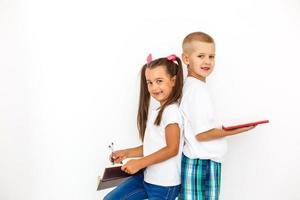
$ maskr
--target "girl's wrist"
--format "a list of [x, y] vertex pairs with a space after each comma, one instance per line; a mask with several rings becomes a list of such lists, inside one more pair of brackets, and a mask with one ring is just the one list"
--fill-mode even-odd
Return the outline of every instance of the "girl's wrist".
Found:
[[146, 168], [147, 166], [145, 159], [145, 157], [139, 159], [140, 169]]
[[130, 150], [129, 149], [125, 149], [124, 152], [125, 158], [129, 158], [130, 156]]

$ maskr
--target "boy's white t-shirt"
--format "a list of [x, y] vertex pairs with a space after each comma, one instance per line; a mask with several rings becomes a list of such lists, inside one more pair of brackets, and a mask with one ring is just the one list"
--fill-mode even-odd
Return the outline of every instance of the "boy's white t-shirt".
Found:
[[217, 127], [213, 104], [208, 91], [207, 84], [195, 78], [191, 77], [187, 77], [183, 89], [183, 96], [181, 101], [180, 108], [184, 116], [184, 130], [185, 144], [183, 150], [184, 155], [192, 159], [198, 158], [201, 159], [209, 159], [218, 162], [222, 162], [225, 154], [227, 150], [227, 142], [225, 138], [216, 139], [208, 141], [199, 141], [196, 139], [196, 135], [207, 131]]
[[182, 127], [183, 121], [182, 116], [180, 112], [178, 104], [172, 104], [167, 106], [166, 106], [163, 112], [160, 126], [153, 125], [155, 120], [159, 111], [160, 110], [152, 110], [149, 115], [145, 132], [143, 144], [143, 150], [144, 156], [149, 155], [157, 151], [166, 146], [165, 131], [166, 126], [169, 124], [177, 123], [180, 128], [180, 143], [179, 150], [177, 155], [169, 159], [153, 165], [147, 167], [144, 172], [144, 180], [148, 183], [163, 186], [173, 186], [181, 184], [180, 178], [181, 170], [181, 160], [183, 144], [183, 140]]

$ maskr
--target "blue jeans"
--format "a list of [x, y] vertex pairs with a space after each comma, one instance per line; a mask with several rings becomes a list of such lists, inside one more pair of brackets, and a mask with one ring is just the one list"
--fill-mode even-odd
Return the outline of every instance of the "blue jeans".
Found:
[[162, 186], [151, 184], [148, 183], [144, 181], [144, 177], [143, 173], [131, 177], [123, 182], [116, 188], [109, 193], [104, 197], [104, 200], [141, 200], [145, 199], [154, 200], [174, 200], [177, 196], [179, 193], [180, 189], [180, 185], [174, 186]]

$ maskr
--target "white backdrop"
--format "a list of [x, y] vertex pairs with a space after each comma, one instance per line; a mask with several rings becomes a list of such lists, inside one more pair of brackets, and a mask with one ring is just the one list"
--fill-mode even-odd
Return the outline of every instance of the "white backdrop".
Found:
[[108, 190], [96, 192], [97, 177], [101, 174], [104, 167], [108, 165], [109, 143], [113, 141], [117, 148], [131, 147], [139, 144], [136, 127], [136, 115], [138, 99], [139, 70], [149, 52], [153, 53], [154, 58], [181, 52], [181, 42], [185, 35], [194, 31], [204, 31], [213, 36], [217, 46], [216, 69], [208, 81], [211, 87], [218, 113], [221, 122], [233, 122], [239, 120], [270, 119], [270, 124], [258, 126], [255, 130], [245, 134], [229, 138], [229, 151], [223, 166], [221, 200], [300, 200], [300, 166], [299, 106], [300, 98], [299, 60], [300, 44], [300, 4], [299, 0], [194, 1], [188, 0], [183, 3], [174, 1], [100, 1], [87, 1], [55, 0], [51, 1], [31, 0], [17, 1], [1, 0], [0, 5], [0, 200], [90, 200], [101, 199]]

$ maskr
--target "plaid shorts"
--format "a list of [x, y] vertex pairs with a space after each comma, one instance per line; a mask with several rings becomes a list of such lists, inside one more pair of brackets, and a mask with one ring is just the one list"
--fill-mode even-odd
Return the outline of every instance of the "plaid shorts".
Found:
[[215, 162], [211, 160], [191, 159], [183, 155], [182, 159], [181, 186], [181, 190], [180, 194], [179, 199], [186, 200], [218, 200], [220, 191], [221, 171], [221, 163]]

